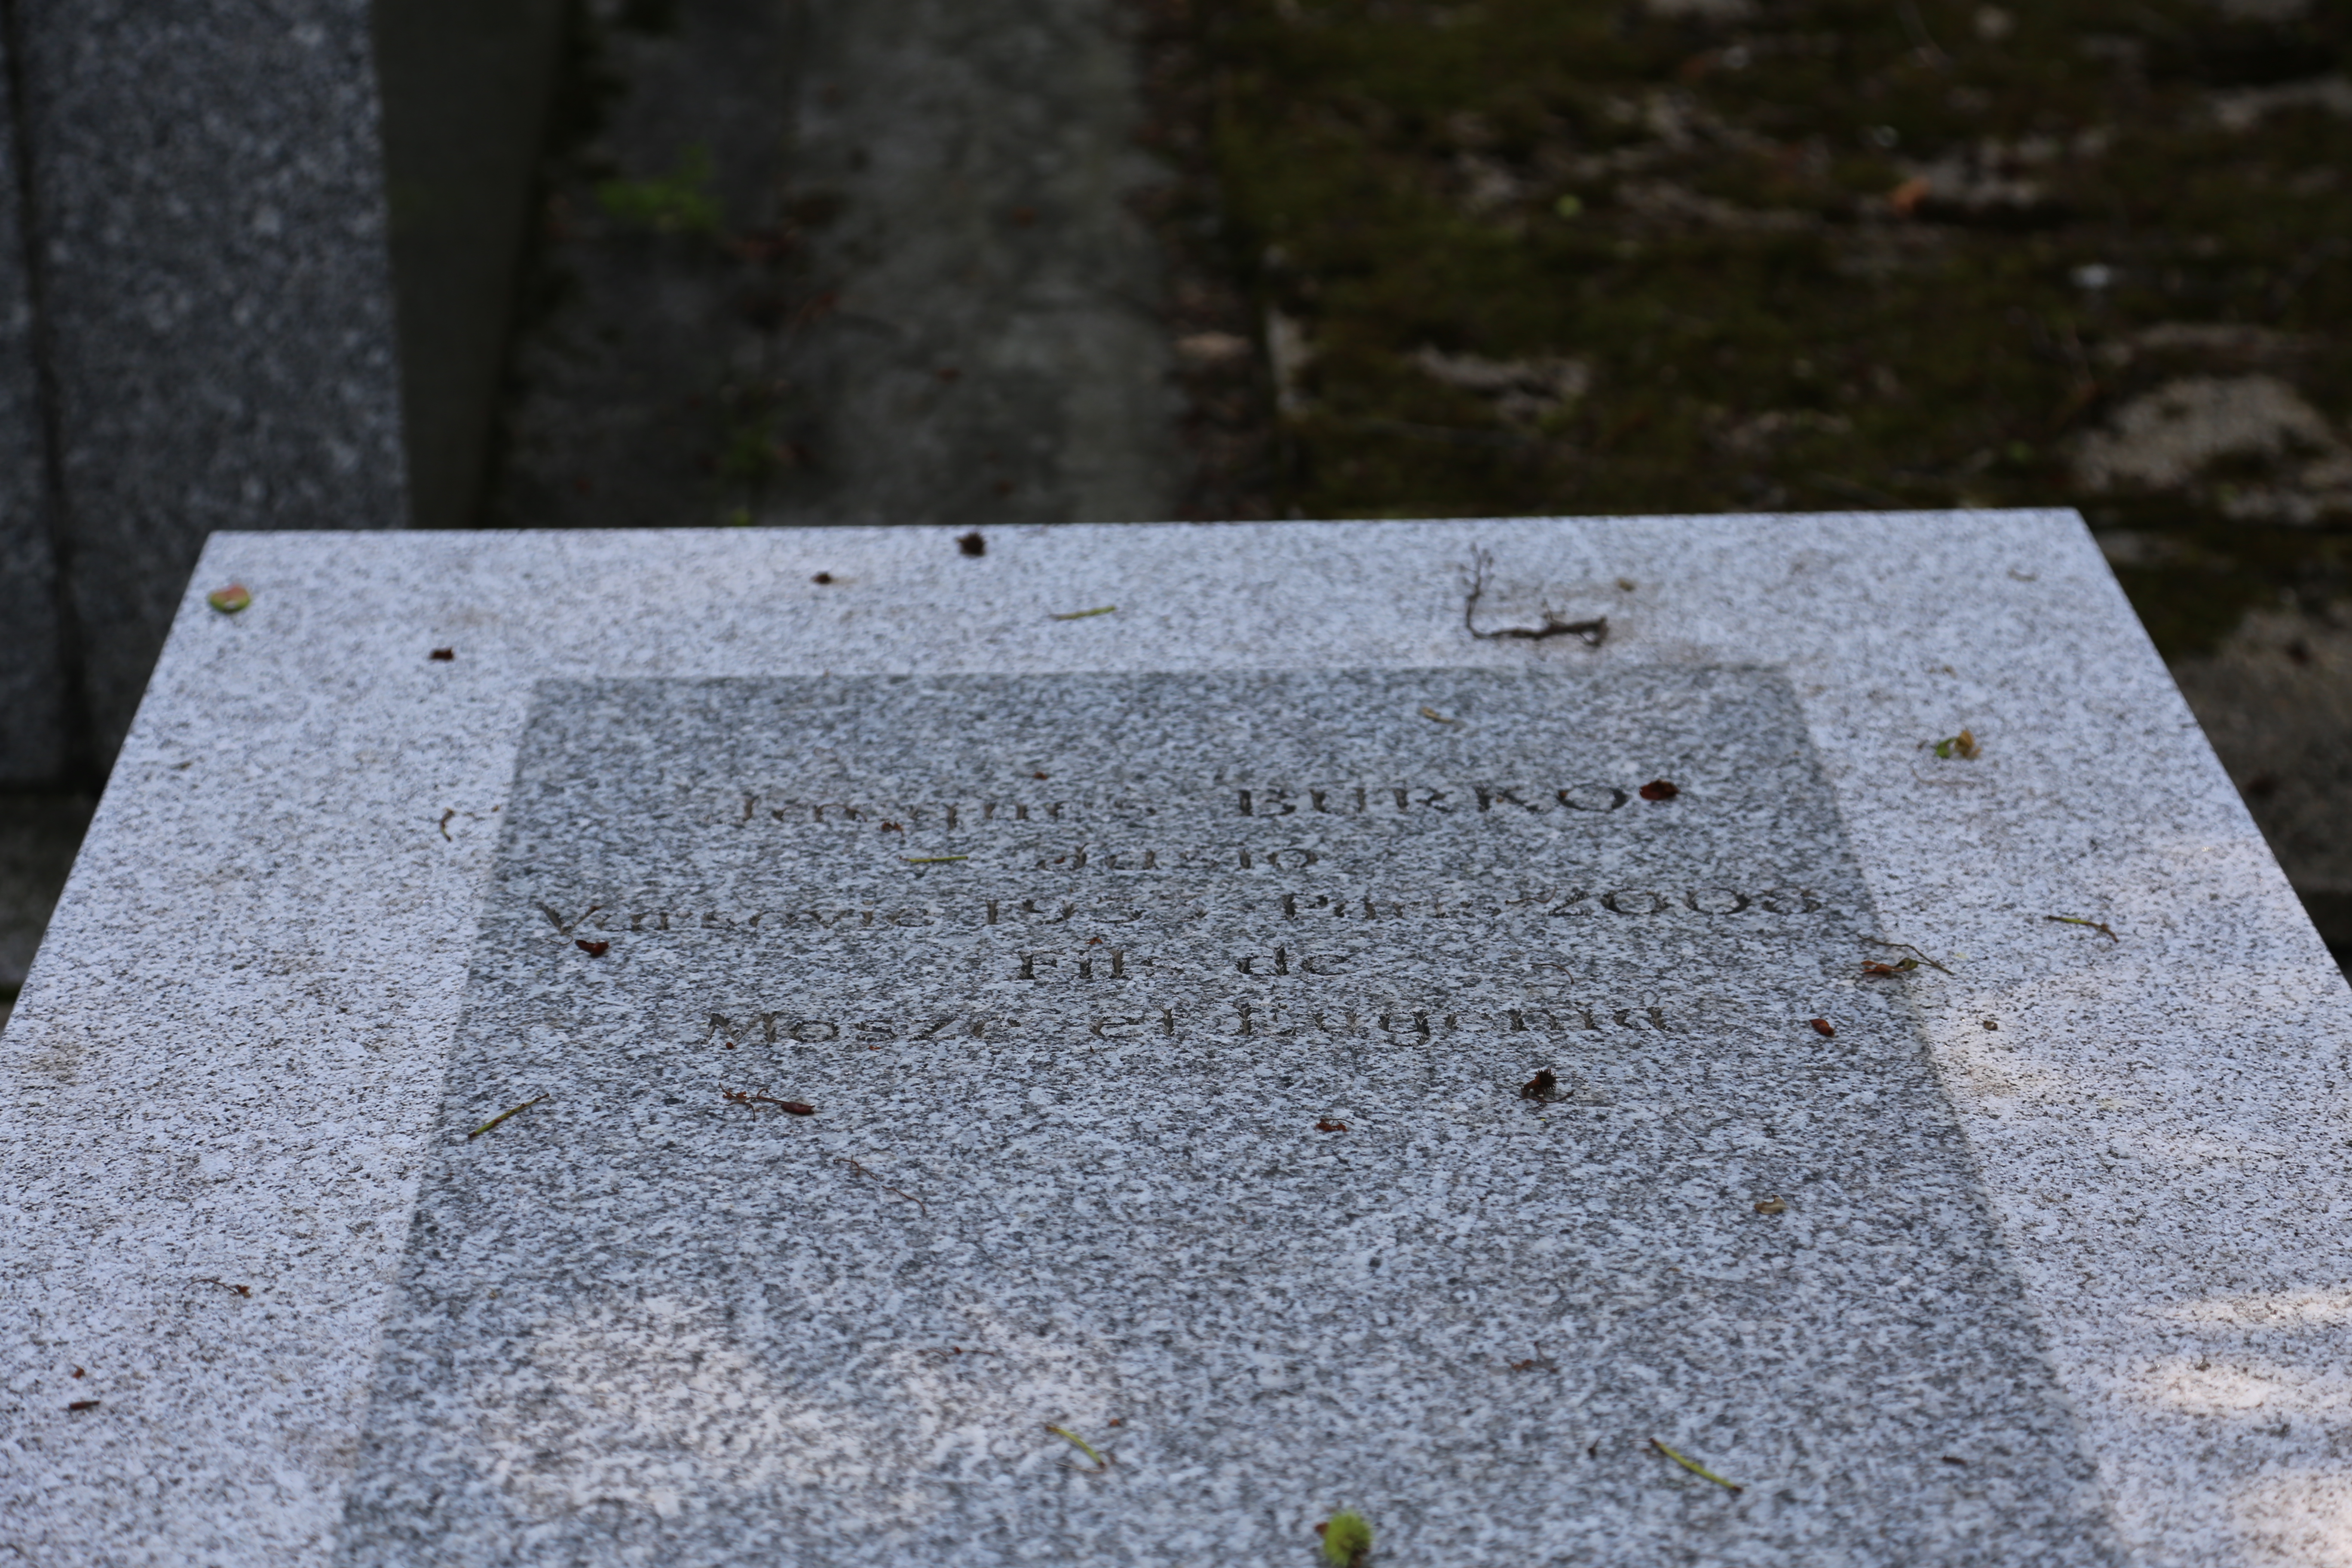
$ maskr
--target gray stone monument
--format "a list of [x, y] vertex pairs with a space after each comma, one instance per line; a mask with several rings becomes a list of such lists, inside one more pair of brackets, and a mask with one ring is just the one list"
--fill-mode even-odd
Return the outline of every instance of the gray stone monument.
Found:
[[1023, 529], [969, 550], [950, 529], [530, 536], [217, 536], [196, 584], [252, 590], [235, 617], [189, 599], [5, 1045], [10, 1229], [0, 1531], [27, 1560], [330, 1563], [1309, 1562], [1341, 1510], [1370, 1521], [1373, 1563], [2329, 1563], [2347, 1529], [2342, 1058], [2352, 1000], [2073, 515], [1970, 515]]
[[0, 9], [0, 58], [8, 85], [0, 149], [0, 784], [48, 785], [102, 775], [131, 719], [204, 538], [215, 528], [390, 528], [408, 521], [369, 7], [358, 0], [143, 5], [115, 0], [19, 0]]

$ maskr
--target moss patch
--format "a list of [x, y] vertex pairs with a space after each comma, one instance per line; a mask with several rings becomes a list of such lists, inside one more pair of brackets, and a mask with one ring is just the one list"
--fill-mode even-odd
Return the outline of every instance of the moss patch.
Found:
[[[2229, 22], [2203, 0], [2064, 0], [2009, 10], [1955, 1], [1779, 0], [1718, 22], [1588, 0], [1485, 0], [1457, 6], [1383, 0], [1195, 0], [1189, 95], [1234, 287], [1258, 305], [1261, 335], [1291, 340], [1260, 403], [1278, 456], [1268, 510], [1333, 517], [2080, 504], [2096, 526], [2141, 537], [2126, 584], [2168, 654], [2210, 646], [2253, 599], [2328, 591], [2345, 567], [2325, 496], [2314, 527], [2260, 522], [2234, 497], [2310, 485], [2311, 451], [2232, 457], [2164, 491], [2094, 491], [2074, 473], [2071, 443], [2177, 376], [2281, 377], [2339, 431], [2352, 409], [2352, 366], [2338, 329], [2352, 303], [2352, 119], [2326, 84], [2352, 45], [2352, 14], [2333, 5], [2285, 23]], [[1511, 399], [1444, 367], [1570, 360], [1583, 368], [1573, 395]]]

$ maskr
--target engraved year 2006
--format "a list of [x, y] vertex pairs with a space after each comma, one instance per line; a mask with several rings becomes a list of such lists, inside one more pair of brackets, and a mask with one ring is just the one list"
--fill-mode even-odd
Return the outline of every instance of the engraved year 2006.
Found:
[[1260, 914], [1297, 922], [1455, 921], [1524, 918], [1594, 919], [1697, 916], [1714, 919], [1756, 912], [1773, 915], [1812, 914], [1828, 907], [1822, 896], [1806, 889], [1769, 888], [1747, 892], [1728, 887], [1518, 889], [1508, 898], [1437, 892], [1394, 896], [1378, 891], [1281, 892], [1236, 902], [1177, 895], [1163, 897], [980, 899], [922, 904], [793, 905], [755, 910], [608, 908], [593, 903], [569, 916], [557, 904], [537, 900], [535, 906], [562, 937], [583, 929], [604, 932], [655, 933], [690, 930], [738, 931], [824, 931], [854, 933], [936, 927], [970, 928], [1074, 925], [1113, 927], [1146, 923], [1181, 926], [1214, 918]]

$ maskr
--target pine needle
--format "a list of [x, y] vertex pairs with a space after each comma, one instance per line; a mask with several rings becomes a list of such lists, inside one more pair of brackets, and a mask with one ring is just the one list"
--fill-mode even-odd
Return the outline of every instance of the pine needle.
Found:
[[1048, 1422], [1046, 1429], [1079, 1449], [1096, 1467], [1092, 1473], [1104, 1473], [1109, 1468], [1111, 1461], [1108, 1456], [1097, 1449], [1085, 1439], [1072, 1430]]
[[510, 1118], [543, 1101], [550, 1097], [543, 1095], [533, 1100], [513, 1107], [478, 1126], [467, 1135], [468, 1142], [493, 1129]]
[[1648, 1441], [1653, 1448], [1690, 1472], [1738, 1494], [1744, 1492], [1743, 1487], [1724, 1479], [1654, 1438], [1651, 1437]]

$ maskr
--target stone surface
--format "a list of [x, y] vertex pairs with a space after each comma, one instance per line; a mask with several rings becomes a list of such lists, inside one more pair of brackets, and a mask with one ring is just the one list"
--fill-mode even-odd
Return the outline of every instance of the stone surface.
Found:
[[[1325, 1500], [1374, 1498], [1395, 1561], [1580, 1554], [1809, 1562], [1867, 1533], [1881, 1561], [2100, 1562], [2089, 1477], [1898, 986], [1852, 990], [1866, 901], [1786, 679], [1765, 671], [1668, 666], [1599, 679], [1568, 670], [547, 683], [530, 716], [378, 1384], [346, 1542], [354, 1563], [793, 1554], [833, 1562], [1268, 1561], [1297, 1554]], [[1667, 1508], [1644, 1432], [1769, 1486], [1760, 1506], [1733, 1510], [1690, 1480]], [[1114, 1484], [1069, 1476], [1045, 1422], [1087, 1432], [1117, 1458]], [[1560, 1472], [1583, 1472], [1575, 1519], [1551, 1516]], [[1633, 793], [1663, 773], [1680, 787], [1670, 802]], [[1868, 1392], [1924, 1386], [1933, 1408]]]
[[[489, 515], [520, 526], [1122, 521], [1170, 516], [1184, 485], [1161, 260], [1129, 202], [1165, 174], [1134, 142], [1142, 119], [1130, 16], [1110, 0], [941, 5], [935, 0], [740, 0], [667, 9], [602, 1], [599, 62], [619, 84], [603, 123], [561, 170], [540, 262], [545, 311], [521, 338], [506, 464]], [[615, 180], [709, 203], [707, 231], [682, 209], [653, 223], [609, 201]]]
[[1151, 238], [1126, 204], [1163, 174], [1133, 142], [1141, 117], [1133, 51], [1120, 7], [1096, 0], [1053, 0], [1013, 16], [942, 0], [861, 0], [811, 8], [797, 138], [800, 184], [844, 195], [840, 217], [813, 239], [814, 268], [837, 297], [786, 362], [788, 374], [809, 384], [829, 467], [781, 491], [763, 521], [1113, 521], [1168, 516], [1180, 487], [1173, 356], [1159, 313], [1161, 268]]
[[66, 634], [57, 550], [57, 517], [51, 500], [35, 352], [35, 315], [26, 264], [25, 214], [18, 177], [21, 167], [5, 31], [0, 31], [0, 787], [55, 784], [79, 764], [82, 738], [75, 668], [77, 645]]
[[58, 426], [68, 573], [85, 681], [92, 757], [102, 771], [129, 723], [205, 538], [215, 529], [389, 528], [405, 522], [399, 393], [366, 0], [282, 0], [264, 7], [230, 0], [160, 8], [126, 0], [16, 5], [40, 308]]
[[[2077, 521], [2062, 512], [995, 531], [977, 559], [943, 530], [216, 538], [204, 570], [256, 590], [235, 620], [187, 606], [6, 1037], [5, 1529], [34, 1562], [703, 1561], [1307, 1559], [1331, 1509], [1365, 1510], [1394, 1562], [2013, 1562], [2263, 1563], [2333, 1561], [2352, 1518], [2344, 1432], [2343, 1054], [2352, 1000]], [[1048, 1421], [1114, 1448], [1108, 1475], [1075, 1474]], [[1607, 617], [1606, 640], [1472, 637]], [[1652, 1437], [1747, 1487], [1734, 1496], [1647, 1448]], [[1313, 903], [1342, 884], [1374, 900], [1360, 926]], [[1670, 801], [1614, 797], [1659, 776], [1686, 786]], [[1559, 1100], [1518, 1097], [1549, 1064]], [[1980, 755], [1935, 755], [1965, 725]]]

